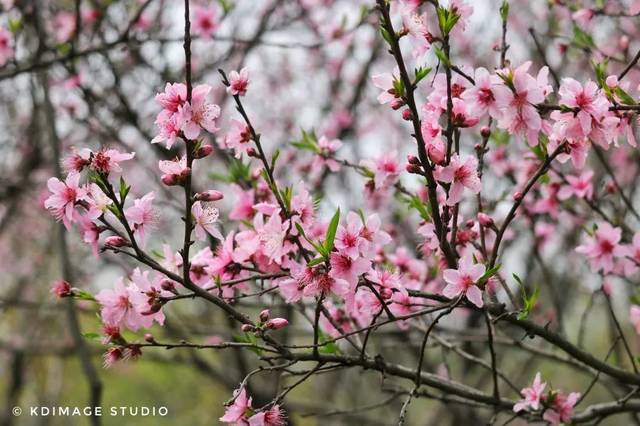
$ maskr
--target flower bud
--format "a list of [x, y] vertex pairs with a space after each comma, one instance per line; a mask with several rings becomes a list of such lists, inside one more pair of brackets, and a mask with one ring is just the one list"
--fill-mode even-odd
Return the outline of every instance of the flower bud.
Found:
[[626, 50], [630, 47], [629, 46], [630, 41], [628, 36], [626, 35], [622, 35], [619, 40], [619, 45], [622, 50]]
[[402, 111], [402, 118], [407, 121], [409, 121], [413, 119], [413, 114], [411, 110], [412, 109], [407, 108]]
[[245, 332], [251, 332], [255, 330], [255, 328], [253, 325], [249, 324], [243, 324], [241, 328], [242, 331]]
[[174, 282], [170, 280], [166, 279], [162, 281], [160, 285], [163, 290], [168, 291], [172, 293], [177, 294], [177, 290], [175, 288]]
[[488, 215], [484, 213], [480, 212], [477, 216], [479, 221], [482, 226], [487, 227], [492, 227], [494, 226], [494, 222], [492, 218]]
[[380, 294], [382, 298], [386, 300], [391, 299], [393, 292], [390, 288], [385, 287], [380, 290]]
[[120, 247], [129, 246], [130, 244], [127, 240], [122, 237], [118, 236], [111, 236], [106, 238], [104, 242], [105, 246], [112, 247]]
[[397, 98], [393, 100], [390, 105], [393, 110], [397, 110], [404, 106], [404, 102], [399, 98]]
[[70, 284], [64, 280], [58, 280], [54, 282], [54, 283], [50, 291], [58, 297], [60, 298], [69, 297], [73, 295], [73, 291]]
[[288, 325], [288, 321], [286, 319], [282, 318], [274, 318], [266, 322], [265, 327], [268, 329], [277, 330], [282, 328]]
[[210, 190], [206, 191], [197, 193], [194, 197], [196, 201], [200, 201], [211, 202], [220, 200], [224, 198], [224, 196], [222, 192], [215, 190]]
[[611, 88], [614, 88], [618, 86], [618, 79], [616, 75], [611, 75], [606, 78], [606, 85]]
[[416, 156], [412, 155], [407, 155], [407, 160], [409, 164], [415, 164], [413, 165], [420, 164], [420, 161]]
[[255, 149], [252, 147], [250, 148], [248, 148], [246, 152], [249, 157], [253, 157], [258, 158], [258, 156]]
[[491, 129], [487, 126], [483, 126], [481, 129], [481, 135], [484, 139], [488, 139], [491, 135]]
[[420, 166], [419, 166], [415, 164], [407, 164], [405, 168], [408, 173], [417, 174], [421, 174], [421, 171]]
[[523, 197], [523, 195], [520, 191], [516, 191], [513, 195], [513, 199], [516, 201], [521, 201]]
[[180, 180], [178, 175], [172, 174], [165, 174], [167, 175], [163, 175], [161, 179], [163, 183], [164, 184], [168, 186], [175, 186], [180, 184]]
[[112, 366], [123, 357], [123, 355], [121, 349], [117, 347], [113, 347], [109, 349], [108, 349], [103, 356], [104, 360], [104, 364], [105, 368], [108, 368]]
[[259, 317], [260, 321], [264, 323], [268, 321], [270, 317], [270, 311], [267, 309], [264, 310], [260, 312]]
[[473, 227], [475, 223], [476, 222], [472, 219], [468, 219], [466, 223], [465, 224], [466, 228], [470, 228], [469, 229]]
[[207, 144], [202, 146], [194, 153], [194, 158], [197, 159], [205, 158], [213, 152], [213, 148], [211, 145]]
[[155, 343], [155, 341], [154, 336], [150, 333], [146, 333], [144, 336], [144, 340], [149, 343]]

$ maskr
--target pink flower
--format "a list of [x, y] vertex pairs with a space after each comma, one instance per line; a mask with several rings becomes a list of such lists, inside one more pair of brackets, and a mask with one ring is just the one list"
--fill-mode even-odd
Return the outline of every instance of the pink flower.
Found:
[[217, 11], [213, 8], [208, 8], [196, 5], [193, 9], [192, 18], [192, 23], [193, 33], [203, 38], [211, 38], [213, 34], [217, 29], [219, 25], [217, 18]]
[[317, 276], [313, 268], [293, 262], [291, 262], [288, 266], [290, 270], [290, 277], [286, 277], [279, 281], [278, 285], [280, 292], [287, 303], [294, 303], [298, 301], [303, 297], [305, 288], [315, 280]]
[[233, 149], [235, 152], [235, 157], [239, 159], [244, 154], [252, 147], [250, 143], [251, 139], [251, 135], [249, 127], [242, 121], [236, 119], [232, 119], [232, 128], [228, 134], [224, 137], [224, 146], [228, 149]]
[[379, 74], [372, 76], [374, 86], [383, 91], [377, 98], [380, 104], [392, 103], [392, 107], [395, 103], [400, 102], [400, 94], [397, 94], [394, 87], [394, 83], [398, 78], [395, 76], [399, 74], [399, 71], [394, 71], [394, 74], [387, 73]]
[[176, 141], [179, 136], [181, 130], [178, 121], [176, 113], [171, 113], [164, 109], [157, 117], [155, 123], [161, 132], [152, 139], [151, 143], [158, 143], [166, 140], [166, 145], [167, 149], [170, 149]]
[[125, 210], [125, 217], [133, 226], [134, 233], [138, 234], [142, 241], [142, 245], [144, 245], [146, 240], [146, 231], [158, 224], [158, 214], [152, 205], [155, 194], [153, 192], [149, 192], [141, 198], [134, 200], [134, 205]]
[[146, 316], [139, 312], [136, 307], [147, 304], [147, 297], [133, 284], [125, 286], [122, 278], [119, 278], [116, 282], [113, 289], [106, 289], [99, 292], [95, 297], [101, 306], [101, 317], [104, 323], [112, 326], [125, 327], [133, 331], [136, 331], [141, 328], [150, 328], [154, 319], [150, 316]]
[[287, 230], [287, 224], [282, 222], [279, 209], [272, 214], [267, 223], [264, 223], [264, 218], [262, 214], [255, 215], [254, 225], [262, 252], [273, 262], [279, 264], [286, 251], [285, 244], [285, 238]]
[[229, 77], [229, 85], [227, 88], [227, 93], [233, 96], [245, 96], [246, 94], [249, 83], [248, 69], [245, 67], [238, 72], [234, 70], [230, 72]]
[[163, 108], [165, 110], [171, 113], [176, 113], [180, 107], [186, 102], [187, 96], [187, 89], [185, 84], [181, 83], [166, 83], [165, 92], [156, 94], [155, 99]]
[[164, 173], [161, 177], [162, 181], [165, 185], [175, 185], [183, 183], [186, 177], [190, 176], [191, 170], [187, 166], [187, 160], [185, 155], [182, 158], [170, 161], [171, 160], [163, 160], [159, 161], [159, 169]]
[[202, 241], [206, 240], [206, 234], [208, 233], [220, 240], [224, 240], [224, 238], [217, 228], [213, 225], [218, 221], [219, 213], [218, 209], [206, 203], [199, 201], [193, 203], [191, 210], [191, 213], [194, 220], [196, 238]]
[[577, 252], [585, 255], [589, 260], [592, 271], [596, 272], [601, 270], [605, 273], [611, 272], [614, 267], [614, 257], [624, 256], [624, 248], [620, 244], [621, 236], [622, 232], [620, 228], [615, 228], [606, 222], [602, 222], [598, 227], [593, 236], [587, 238], [584, 244], [576, 248]]
[[563, 394], [562, 392], [558, 392], [553, 399], [552, 406], [544, 412], [543, 419], [553, 425], [557, 425], [561, 423], [569, 423], [573, 416], [573, 408], [580, 397], [580, 393], [574, 392], [570, 393], [568, 396]]
[[266, 411], [262, 411], [256, 414], [249, 418], [249, 426], [283, 426], [286, 424], [284, 416], [284, 412], [278, 405], [274, 405], [273, 407]]
[[122, 168], [120, 166], [120, 162], [129, 160], [135, 157], [135, 153], [122, 153], [115, 149], [108, 149], [104, 150], [101, 150], [93, 154], [91, 158], [91, 168], [100, 173], [105, 174], [122, 172]]
[[12, 33], [5, 29], [0, 27], [0, 67], [4, 66], [14, 55], [13, 42], [13, 37]]
[[236, 220], [244, 220], [251, 219], [254, 214], [253, 206], [255, 197], [255, 189], [250, 189], [246, 190], [242, 188], [237, 184], [233, 184], [231, 187], [236, 196], [236, 200], [234, 201], [233, 208], [229, 214], [229, 219]]
[[331, 271], [328, 273], [331, 277], [337, 280], [345, 280], [353, 289], [357, 285], [359, 276], [369, 271], [371, 261], [363, 258], [353, 259], [345, 254], [333, 252], [330, 256]]
[[192, 99], [191, 103], [186, 102], [178, 108], [177, 117], [177, 122], [178, 126], [188, 140], [196, 140], [200, 134], [201, 128], [213, 134], [218, 130], [215, 120], [220, 116], [220, 107], [215, 104], [207, 102], [206, 98], [211, 90], [211, 86], [207, 85], [196, 85], [193, 90]]
[[234, 399], [232, 404], [226, 407], [225, 413], [219, 420], [224, 423], [246, 424], [246, 411], [251, 408], [252, 399], [247, 397], [246, 390], [243, 388], [234, 391]]
[[415, 58], [422, 58], [429, 48], [433, 39], [432, 34], [428, 31], [427, 24], [427, 13], [420, 14], [413, 12], [411, 8], [404, 7], [402, 13], [403, 30], [406, 31], [412, 44], [412, 56]]
[[481, 183], [477, 173], [477, 160], [470, 156], [463, 160], [455, 153], [451, 158], [450, 164], [445, 167], [437, 167], [434, 174], [439, 181], [451, 183], [446, 204], [452, 206], [460, 202], [464, 188], [466, 187], [476, 194], [480, 192], [481, 188]]
[[283, 318], [272, 318], [274, 319], [270, 319], [265, 323], [265, 327], [268, 329], [277, 330], [283, 328], [289, 324], [288, 320], [287, 320]]
[[76, 24], [75, 13], [67, 12], [58, 12], [54, 17], [52, 22], [53, 26], [54, 37], [57, 43], [64, 43], [71, 39], [74, 34], [76, 30]]
[[324, 135], [318, 139], [318, 146], [320, 149], [320, 153], [314, 159], [313, 168], [319, 169], [325, 166], [332, 172], [337, 172], [340, 168], [339, 163], [333, 158], [335, 153], [342, 146], [342, 142], [337, 139], [330, 140]]
[[337, 230], [334, 244], [337, 250], [353, 259], [360, 257], [360, 247], [365, 241], [361, 238], [360, 233], [362, 229], [362, 224], [361, 220], [356, 213], [351, 212], [347, 215], [346, 224], [341, 225]]
[[475, 116], [480, 117], [487, 113], [492, 117], [496, 119], [500, 118], [501, 114], [498, 104], [496, 100], [498, 91], [502, 98], [508, 96], [508, 88], [503, 85], [499, 77], [492, 75], [484, 68], [477, 68], [475, 71], [475, 86], [469, 88], [462, 93], [461, 98], [470, 103], [469, 110]]
[[580, 198], [589, 199], [593, 197], [593, 188], [591, 181], [593, 175], [593, 171], [587, 171], [579, 176], [568, 175], [567, 178], [568, 184], [561, 187], [557, 195], [561, 200], [565, 200], [573, 196]]
[[70, 224], [73, 220], [73, 216], [76, 203], [83, 201], [89, 201], [89, 197], [85, 188], [79, 186], [80, 174], [77, 172], [70, 172], [63, 183], [57, 178], [53, 177], [48, 180], [47, 185], [49, 190], [52, 194], [44, 201], [44, 207], [49, 210], [57, 220], [62, 220], [65, 226], [69, 230]]
[[517, 412], [530, 409], [535, 411], [539, 409], [545, 387], [546, 387], [546, 383], [541, 383], [541, 374], [538, 372], [535, 377], [532, 385], [521, 390], [522, 399], [515, 404], [513, 408], [514, 412]]
[[464, 293], [470, 302], [480, 308], [483, 306], [482, 292], [476, 284], [480, 278], [484, 275], [486, 269], [483, 264], [474, 264], [470, 255], [466, 255], [460, 261], [457, 270], [453, 269], [448, 269], [443, 272], [443, 278], [447, 285], [443, 290], [442, 294], [447, 297], [452, 299]]
[[397, 159], [397, 151], [393, 151], [385, 152], [373, 160], [363, 160], [359, 163], [365, 167], [371, 169], [374, 173], [374, 184], [376, 189], [383, 189], [392, 186], [398, 179], [401, 169], [401, 167]]
[[60, 298], [68, 297], [73, 295], [73, 292], [71, 286], [67, 281], [61, 279], [54, 282], [50, 291], [55, 295]]
[[599, 117], [607, 113], [608, 105], [608, 101], [600, 92], [598, 85], [592, 81], [588, 81], [584, 87], [577, 81], [571, 78], [564, 78], [558, 92], [559, 96], [559, 104], [572, 108], [579, 108], [578, 114], [568, 113], [564, 114], [573, 114], [579, 122], [584, 135], [588, 135], [592, 127], [592, 116]]
[[342, 279], [337, 279], [329, 274], [323, 273], [315, 274], [312, 280], [303, 288], [303, 296], [317, 296], [321, 294], [328, 294], [332, 293], [344, 297], [349, 293], [350, 287], [349, 283]]

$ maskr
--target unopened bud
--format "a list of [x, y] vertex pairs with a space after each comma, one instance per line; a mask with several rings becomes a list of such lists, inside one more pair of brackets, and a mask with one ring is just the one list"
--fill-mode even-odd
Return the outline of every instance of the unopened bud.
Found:
[[64, 280], [58, 280], [54, 282], [54, 283], [51, 289], [51, 293], [55, 294], [59, 298], [69, 297], [73, 295], [73, 291], [70, 284]]
[[468, 228], [472, 228], [474, 226], [475, 222], [473, 219], [469, 219], [469, 221], [468, 219], [465, 225]]
[[105, 246], [114, 247], [121, 247], [128, 246], [130, 245], [128, 241], [122, 237], [118, 236], [111, 236], [106, 238], [104, 242]]
[[409, 121], [413, 119], [413, 114], [411, 110], [412, 109], [407, 108], [402, 111], [402, 118], [407, 121]]
[[420, 164], [420, 161], [416, 156], [412, 155], [407, 155], [407, 160], [409, 164]]
[[516, 191], [513, 195], [513, 199], [516, 201], [521, 201], [523, 197], [523, 195], [520, 191]]
[[161, 179], [163, 183], [164, 184], [168, 186], [175, 186], [180, 184], [180, 180], [178, 175], [172, 174], [165, 174], [167, 175], [163, 175]]
[[243, 324], [241, 328], [242, 331], [245, 332], [251, 332], [255, 330], [255, 328], [253, 325], [249, 324]]
[[404, 102], [400, 99], [399, 98], [395, 98], [391, 103], [390, 105], [393, 110], [397, 110], [403, 107], [404, 106]]
[[144, 340], [149, 343], [155, 343], [155, 341], [154, 336], [150, 333], [146, 333], [144, 336]]
[[483, 126], [481, 129], [481, 135], [484, 139], [488, 139], [491, 135], [491, 129], [487, 126]]
[[415, 164], [407, 164], [405, 168], [408, 173], [417, 174], [421, 174], [421, 171], [420, 166], [419, 166]]
[[630, 41], [628, 36], [626, 35], [624, 35], [620, 37], [619, 41], [619, 45], [622, 50], [627, 50], [629, 47]]
[[166, 279], [162, 281], [160, 285], [163, 290], [168, 291], [172, 293], [177, 294], [177, 290], [175, 288], [174, 282], [170, 280]]
[[258, 156], [255, 149], [251, 147], [252, 148], [248, 148], [246, 152], [249, 157], [253, 157], [258, 158]]
[[224, 196], [222, 192], [215, 190], [210, 190], [206, 191], [200, 192], [195, 195], [195, 199], [196, 201], [200, 201], [211, 202], [220, 200], [224, 198]]
[[270, 317], [270, 311], [267, 309], [264, 310], [260, 312], [259, 317], [260, 321], [264, 323], [268, 321]]
[[382, 298], [386, 300], [391, 299], [393, 292], [390, 288], [385, 287], [380, 290], [380, 294]]
[[274, 318], [266, 322], [265, 327], [268, 329], [277, 330], [282, 328], [288, 325], [288, 321], [286, 319], [282, 318]]
[[200, 147], [194, 154], [194, 158], [197, 159], [205, 158], [213, 152], [213, 148], [211, 145], [207, 144]]
[[480, 223], [483, 227], [493, 227], [494, 223], [493, 219], [488, 215], [484, 213], [480, 212], [477, 216]]

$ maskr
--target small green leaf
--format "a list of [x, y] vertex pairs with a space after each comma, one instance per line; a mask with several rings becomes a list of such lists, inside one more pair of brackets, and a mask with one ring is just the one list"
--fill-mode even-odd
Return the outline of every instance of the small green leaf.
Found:
[[21, 17], [13, 18], [9, 19], [8, 26], [10, 31], [14, 34], [16, 34], [22, 27], [22, 17], [20, 16]]
[[500, 8], [500, 14], [502, 21], [507, 21], [509, 14], [509, 4], [507, 0], [503, 0], [502, 4]]
[[95, 302], [96, 300], [93, 295], [88, 292], [74, 288], [73, 291], [73, 295], [75, 299], [93, 301]]
[[416, 85], [429, 74], [432, 69], [433, 68], [427, 67], [420, 67], [415, 69], [414, 74], [415, 72], [415, 76], [414, 85]]
[[92, 332], [89, 332], [85, 333], [80, 334], [85, 338], [91, 340], [97, 340], [101, 338], [101, 335], [98, 333]]
[[321, 245], [314, 242], [307, 237], [302, 226], [298, 223], [295, 224], [295, 225], [298, 232], [307, 242], [313, 246], [316, 251], [322, 255], [325, 260], [328, 260], [328, 255], [325, 250], [324, 246]]
[[340, 208], [338, 208], [334, 214], [328, 227], [326, 236], [325, 238], [324, 247], [327, 253], [329, 253], [333, 250], [335, 237], [340, 218]]

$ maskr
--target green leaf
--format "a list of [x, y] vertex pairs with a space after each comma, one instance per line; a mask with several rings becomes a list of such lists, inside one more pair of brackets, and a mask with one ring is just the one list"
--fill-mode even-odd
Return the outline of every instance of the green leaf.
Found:
[[101, 338], [101, 335], [98, 333], [92, 332], [89, 332], [85, 333], [81, 333], [82, 336], [87, 339], [92, 340], [97, 340]]
[[488, 270], [486, 270], [482, 277], [478, 280], [478, 285], [483, 285], [500, 270], [502, 264], [498, 264]]
[[218, 0], [219, 5], [222, 7], [224, 14], [226, 14], [230, 12], [233, 7], [233, 6], [230, 1], [226, 0]]
[[302, 226], [298, 223], [296, 223], [295, 226], [299, 233], [307, 242], [313, 246], [316, 251], [322, 255], [325, 260], [328, 260], [328, 255], [325, 250], [324, 246], [321, 245], [314, 242], [307, 237]]
[[420, 67], [415, 69], [414, 74], [415, 72], [415, 78], [414, 85], [416, 85], [429, 74], [432, 69], [433, 68], [427, 67]]
[[126, 182], [122, 176], [120, 176], [119, 188], [120, 200], [121, 204], [124, 204], [124, 202], [129, 192], [131, 187], [126, 184]]
[[450, 62], [446, 55], [444, 51], [438, 47], [435, 47], [434, 50], [437, 57], [442, 63], [444, 65], [447, 67], [450, 67]]
[[509, 4], [507, 0], [503, 0], [502, 4], [500, 8], [500, 14], [502, 21], [507, 21], [509, 14]]
[[[255, 335], [251, 333], [244, 333], [243, 335], [239, 335], [233, 336], [233, 340], [240, 343], [245, 343], [255, 345], [259, 344]], [[253, 347], [247, 348], [259, 356], [261, 356], [263, 351], [261, 349]]]
[[594, 48], [595, 44], [591, 35], [582, 30], [581, 28], [576, 25], [573, 29], [574, 34], [573, 41], [578, 47], [583, 48]]
[[329, 253], [333, 250], [335, 237], [340, 218], [340, 208], [338, 208], [334, 214], [327, 229], [327, 233], [325, 238], [324, 247], [327, 253]]
[[413, 195], [404, 199], [407, 203], [409, 210], [413, 209], [417, 210], [420, 216], [423, 220], [428, 221], [431, 219], [430, 209], [428, 205], [426, 205], [417, 195]]
[[318, 265], [324, 262], [326, 260], [322, 257], [318, 257], [318, 258], [313, 259], [308, 262], [307, 265], [308, 266], [310, 267]]
[[22, 17], [20, 16], [21, 17], [13, 18], [9, 19], [8, 26], [10, 31], [14, 34], [16, 34], [22, 27]]
[[339, 352], [339, 348], [335, 342], [332, 342], [324, 344], [326, 341], [331, 340], [330, 336], [329, 336], [319, 331], [319, 337], [318, 342], [323, 345], [318, 348], [318, 352], [325, 354], [335, 354]]
[[95, 302], [96, 300], [92, 294], [83, 290], [78, 289], [74, 288], [73, 290], [73, 294], [75, 299], [84, 300], [94, 301]]
[[620, 87], [619, 86], [615, 88], [615, 95], [620, 99], [623, 104], [630, 105], [634, 105], [636, 104], [635, 100]]

